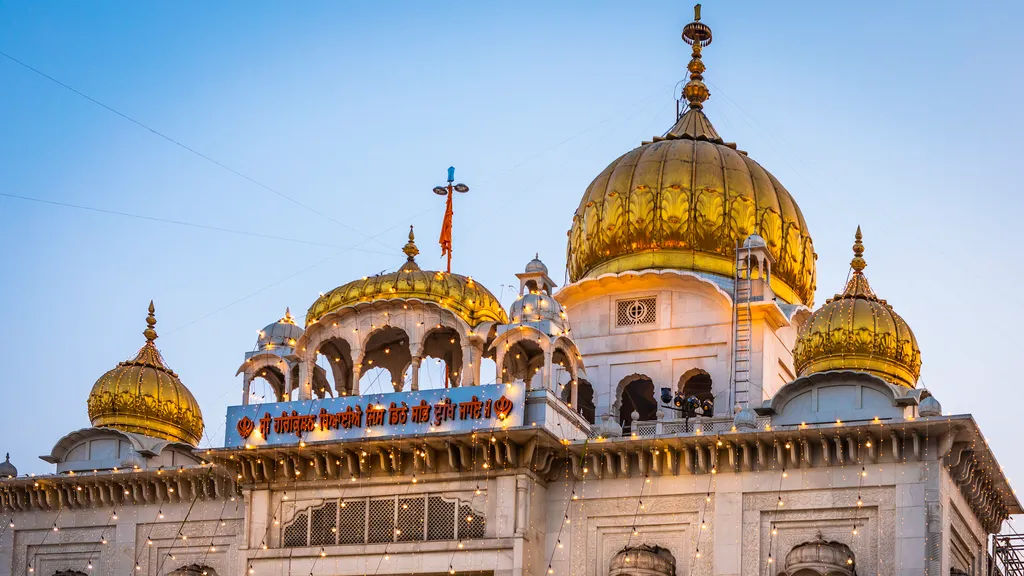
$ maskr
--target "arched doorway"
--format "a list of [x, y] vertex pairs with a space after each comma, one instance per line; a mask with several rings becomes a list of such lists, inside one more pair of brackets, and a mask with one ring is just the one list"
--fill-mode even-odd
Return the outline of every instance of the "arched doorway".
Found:
[[640, 374], [633, 374], [620, 381], [619, 388], [620, 392], [619, 399], [619, 422], [625, 431], [632, 424], [633, 420], [632, 413], [637, 411], [639, 421], [651, 421], [656, 419], [657, 405], [654, 394], [654, 386], [653, 381], [650, 377]]
[[[586, 379], [579, 379], [577, 382], [577, 405], [572, 407], [574, 411], [578, 413], [586, 420], [593, 425], [596, 420], [596, 407], [594, 403], [594, 391], [592, 385]], [[564, 385], [560, 396], [563, 401], [568, 404], [571, 396], [571, 382]]]
[[692, 396], [703, 402], [709, 400], [713, 402], [714, 398], [712, 377], [707, 372], [701, 369], [694, 368], [681, 375], [678, 384], [678, 391], [685, 399]]

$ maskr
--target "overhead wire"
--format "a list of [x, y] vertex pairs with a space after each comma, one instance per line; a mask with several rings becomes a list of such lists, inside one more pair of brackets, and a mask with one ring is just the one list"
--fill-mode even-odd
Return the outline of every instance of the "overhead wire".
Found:
[[[295, 238], [231, 228], [215, 225], [198, 223], [182, 220], [136, 213], [87, 205], [4, 192], [0, 192], [0, 197], [4, 197], [19, 200], [104, 214], [188, 227], [193, 228], [278, 241], [333, 248], [344, 248], [340, 245], [318, 241]], [[358, 250], [381, 254], [391, 254], [382, 251], [363, 249]]]
[[285, 193], [250, 176], [143, 122], [128, 114], [121, 111], [66, 83], [38, 68], [0, 49], [0, 55], [41, 77], [46, 79], [127, 121], [178, 147], [226, 171], [299, 207], [318, 215], [355, 233], [362, 236], [368, 236], [368, 234], [335, 217], [320, 211], [290, 195]]

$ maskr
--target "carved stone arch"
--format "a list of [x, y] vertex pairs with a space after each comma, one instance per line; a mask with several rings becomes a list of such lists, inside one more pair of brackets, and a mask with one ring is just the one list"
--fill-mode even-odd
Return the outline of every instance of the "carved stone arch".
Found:
[[169, 572], [167, 576], [218, 576], [218, 572], [213, 568], [204, 564], [190, 564], [181, 567]]
[[[594, 402], [594, 389], [590, 382], [584, 378], [576, 378], [577, 398], [576, 402], [572, 405], [572, 409], [583, 417], [583, 418], [593, 425], [596, 421], [596, 406]], [[569, 405], [571, 397], [571, 385], [566, 385], [561, 389], [560, 398]]]
[[632, 422], [631, 411], [636, 410], [639, 414], [639, 421], [654, 420], [658, 407], [654, 389], [653, 378], [645, 374], [633, 373], [621, 379], [616, 387], [616, 394], [612, 410], [613, 414], [624, 428]]
[[258, 379], [263, 379], [273, 390], [275, 397], [266, 401], [283, 401], [287, 396], [291, 374], [287, 361], [278, 355], [268, 352], [264, 352], [248, 357], [236, 373], [243, 373], [243, 403], [248, 405], [252, 381]]
[[709, 400], [714, 401], [715, 397], [714, 392], [714, 384], [711, 375], [705, 370], [698, 368], [692, 368], [681, 375], [677, 383], [677, 392], [684, 397], [696, 396], [700, 401]]
[[387, 324], [375, 326], [362, 337], [360, 348], [360, 354], [356, 359], [356, 367], [360, 378], [374, 368], [383, 368], [389, 372], [392, 383], [399, 387], [403, 380], [405, 370], [411, 362], [411, 346], [409, 334], [402, 328], [388, 322]]
[[614, 555], [609, 564], [609, 576], [676, 576], [676, 560], [670, 551], [659, 546], [643, 545], [627, 546]]
[[432, 358], [443, 363], [447, 370], [447, 376], [452, 386], [458, 386], [463, 380], [464, 348], [467, 344], [467, 335], [454, 326], [444, 323], [437, 323], [425, 330], [418, 344], [418, 352], [417, 356], [422, 361]]

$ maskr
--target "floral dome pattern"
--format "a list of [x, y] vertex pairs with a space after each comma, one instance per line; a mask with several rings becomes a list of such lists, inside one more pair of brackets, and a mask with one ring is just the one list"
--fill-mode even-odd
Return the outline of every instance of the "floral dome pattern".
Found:
[[306, 317], [307, 327], [327, 314], [362, 303], [384, 300], [416, 299], [433, 302], [455, 313], [471, 326], [476, 326], [484, 322], [507, 323], [507, 317], [504, 309], [496, 297], [486, 288], [469, 277], [447, 272], [421, 270], [414, 260], [419, 251], [414, 242], [414, 234], [410, 226], [409, 241], [403, 249], [407, 256], [407, 262], [395, 272], [359, 279], [340, 286], [320, 296], [309, 308]]
[[915, 387], [920, 374], [921, 354], [916, 338], [906, 321], [884, 300], [877, 297], [870, 287], [862, 270], [867, 266], [863, 256], [862, 235], [858, 226], [854, 248], [855, 256], [851, 263], [853, 271], [844, 291], [830, 299], [807, 319], [801, 327], [793, 351], [795, 368], [800, 376], [831, 370], [858, 370], [876, 375], [891, 383], [911, 388]]
[[156, 338], [154, 308], [151, 301], [144, 334], [147, 340], [134, 359], [120, 363], [97, 380], [88, 396], [88, 413], [93, 426], [114, 428], [120, 430], [197, 446], [202, 438], [204, 426], [201, 410], [195, 398], [171, 369], [167, 367], [154, 343]]

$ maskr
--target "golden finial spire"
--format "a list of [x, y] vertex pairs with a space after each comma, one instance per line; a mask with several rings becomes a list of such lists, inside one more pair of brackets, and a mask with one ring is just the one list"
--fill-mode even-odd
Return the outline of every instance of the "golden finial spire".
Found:
[[866, 267], [866, 262], [863, 257], [864, 249], [861, 230], [859, 224], [855, 236], [855, 242], [853, 246], [854, 257], [851, 262], [851, 267], [854, 271], [855, 274], [862, 274], [863, 269]]
[[278, 322], [280, 323], [295, 324], [294, 319], [290, 312], [290, 307], [286, 307], [286, 313]]
[[158, 336], [154, 328], [157, 322], [155, 316], [155, 309], [153, 301], [151, 299], [148, 309], [148, 315], [146, 320], [147, 326], [143, 333], [146, 338], [148, 343], [152, 343]]
[[706, 70], [701, 58], [702, 48], [710, 44], [712, 40], [712, 32], [708, 26], [700, 22], [701, 14], [701, 5], [697, 3], [694, 7], [694, 21], [685, 26], [682, 33], [682, 38], [685, 43], [692, 46], [692, 57], [687, 67], [690, 74], [690, 79], [684, 87], [683, 96], [689, 103], [690, 109], [701, 109], [704, 103], [710, 96], [709, 90], [703, 82], [702, 73]]
[[420, 253], [414, 241], [414, 230], [412, 225], [410, 225], [410, 229], [408, 237], [408, 241], [403, 248], [403, 252], [407, 255], [407, 262], [414, 262], [414, 257]]

